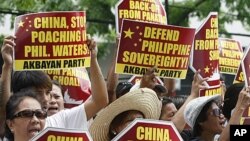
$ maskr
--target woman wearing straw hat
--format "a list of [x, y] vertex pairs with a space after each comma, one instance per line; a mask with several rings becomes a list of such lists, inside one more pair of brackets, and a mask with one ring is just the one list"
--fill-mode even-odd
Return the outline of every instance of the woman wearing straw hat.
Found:
[[89, 129], [91, 134], [94, 141], [108, 141], [115, 137], [115, 136], [131, 122], [136, 118], [155, 119], [159, 119], [160, 114], [161, 110], [161, 103], [156, 94], [153, 90], [146, 88], [141, 88], [128, 93], [116, 100], [109, 105], [102, 111], [97, 115]]

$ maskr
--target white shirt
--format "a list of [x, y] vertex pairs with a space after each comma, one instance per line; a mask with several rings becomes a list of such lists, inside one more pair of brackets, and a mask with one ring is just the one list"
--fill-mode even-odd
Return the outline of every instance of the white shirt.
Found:
[[61, 111], [60, 112], [53, 115], [47, 118], [46, 119], [45, 128], [48, 127], [53, 127], [62, 128], [71, 129], [88, 130], [88, 125], [87, 118], [85, 110], [84, 103], [80, 105], [70, 109], [66, 109]]

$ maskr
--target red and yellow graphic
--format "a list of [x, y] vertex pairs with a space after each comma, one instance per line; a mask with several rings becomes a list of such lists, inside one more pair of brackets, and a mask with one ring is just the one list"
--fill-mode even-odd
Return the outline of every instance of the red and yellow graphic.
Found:
[[86, 16], [85, 12], [49, 12], [47, 13], [42, 13], [28, 14], [20, 16], [15, 19], [15, 28], [16, 44], [15, 53], [14, 70], [37, 70], [54, 69], [67, 68], [90, 67], [90, 54], [86, 42]]
[[245, 52], [244, 56], [242, 60], [242, 68], [243, 72], [244, 76], [243, 74], [245, 80], [245, 84], [246, 86], [250, 86], [250, 53], [249, 49], [250, 51], [249, 47], [248, 47]]
[[194, 37], [195, 29], [166, 25], [155, 24], [128, 20], [123, 21], [122, 31], [117, 54], [116, 73], [131, 74], [138, 75], [142, 75], [146, 72], [149, 67], [157, 66], [156, 72], [159, 77], [178, 78], [185, 79], [188, 65], [190, 52], [191, 50]]
[[166, 25], [167, 23], [167, 18], [165, 10], [160, 0], [120, 0], [116, 5], [116, 29], [117, 33], [120, 33], [122, 22], [123, 19], [128, 19], [132, 20], [149, 22], [162, 24]]
[[88, 99], [91, 94], [91, 86], [90, 81], [87, 70], [84, 68], [72, 68], [74, 69], [70, 69], [50, 70], [45, 70], [44, 72], [48, 74], [50, 76], [52, 80], [55, 80], [59, 82], [62, 86], [63, 90], [63, 94], [65, 103], [64, 104], [65, 108], [71, 108], [75, 106], [77, 106], [81, 104]]
[[190, 64], [190, 68], [195, 72], [201, 69], [200, 74], [202, 78], [204, 78], [209, 77], [209, 78], [206, 82], [206, 86], [207, 84], [208, 88], [212, 88], [219, 89], [220, 85], [219, 61], [219, 57], [218, 38], [218, 20], [217, 13], [215, 12], [211, 12], [208, 16], [204, 23], [200, 27], [197, 31], [195, 36], [194, 45], [192, 52]]
[[32, 138], [31, 141], [91, 141], [93, 140], [90, 135], [88, 131], [82, 131], [69, 129], [59, 128], [47, 127], [49, 128], [47, 128], [43, 130], [37, 135]]
[[244, 76], [244, 74], [242, 70], [242, 65], [241, 62], [237, 71], [237, 75], [236, 73], [233, 83], [240, 83], [245, 81]]
[[231, 74], [235, 75], [236, 74], [240, 64], [241, 60], [243, 56], [243, 51], [241, 46], [239, 42], [239, 41], [234, 40], [230, 39], [223, 38], [219, 38], [219, 46], [220, 54], [219, 63], [220, 73]]
[[172, 122], [156, 120], [146, 119], [136, 119], [128, 125], [128, 127], [121, 131], [112, 141], [140, 141], [138, 140], [147, 141], [183, 141], [178, 131]]

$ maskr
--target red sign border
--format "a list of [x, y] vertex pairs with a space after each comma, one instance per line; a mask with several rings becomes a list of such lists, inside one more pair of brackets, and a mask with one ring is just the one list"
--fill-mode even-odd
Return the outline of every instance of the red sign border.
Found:
[[91, 140], [89, 141], [93, 141], [93, 140], [89, 132], [87, 131], [73, 129], [59, 128], [52, 127], [48, 127], [43, 130], [37, 135], [33, 137], [30, 141], [35, 141], [41, 137], [46, 133], [49, 131], [54, 131], [63, 132], [74, 133], [72, 132], [77, 133], [86, 133], [87, 137]]
[[[196, 39], [194, 39], [191, 52], [190, 53], [190, 61], [189, 59], [190, 62], [189, 67], [194, 73], [198, 71], [199, 70], [196, 70], [193, 66], [193, 53], [194, 55], [193, 51], [194, 53], [193, 47], [194, 49], [195, 40]], [[217, 15], [218, 17], [218, 12], [210, 12], [209, 14], [199, 27], [196, 31], [195, 34], [196, 35], [202, 28], [208, 20], [212, 15]], [[209, 86], [207, 82], [204, 83], [207, 87], [211, 88], [215, 88], [218, 86]], [[199, 74], [198, 74], [200, 78], [204, 78]]]
[[124, 129], [114, 138], [110, 141], [116, 141], [125, 134], [136, 124], [140, 122], [147, 123], [152, 123], [164, 125], [168, 125], [171, 126], [180, 140], [180, 141], [184, 141], [181, 136], [179, 132], [176, 128], [172, 121], [164, 121], [160, 120], [146, 119], [140, 119], [138, 118], [133, 121]]

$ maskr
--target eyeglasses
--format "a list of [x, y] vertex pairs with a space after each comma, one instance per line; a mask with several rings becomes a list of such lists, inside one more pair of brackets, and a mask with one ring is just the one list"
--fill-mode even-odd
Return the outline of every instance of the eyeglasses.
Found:
[[35, 115], [37, 118], [41, 119], [45, 119], [47, 116], [47, 112], [44, 111], [39, 109], [37, 110], [30, 110], [29, 109], [21, 111], [14, 115], [12, 119], [20, 117], [23, 118], [31, 118]]
[[218, 108], [219, 109], [213, 109], [211, 113], [215, 116], [218, 117], [222, 114], [222, 110]]

